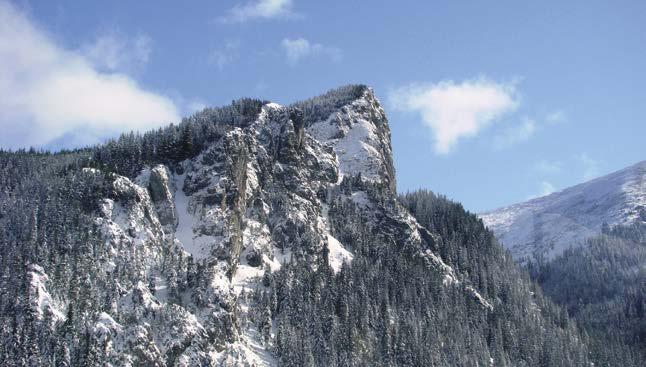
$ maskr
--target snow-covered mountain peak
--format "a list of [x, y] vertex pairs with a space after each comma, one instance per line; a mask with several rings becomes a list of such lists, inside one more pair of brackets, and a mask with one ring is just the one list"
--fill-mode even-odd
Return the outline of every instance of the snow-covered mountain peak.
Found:
[[563, 190], [552, 194], [480, 214], [483, 221], [496, 235], [501, 243], [510, 250], [513, 256], [518, 259], [540, 255], [550, 258], [561, 253], [568, 247], [579, 244], [583, 240], [600, 232], [604, 222], [610, 225], [628, 224], [637, 220], [646, 221], [646, 160], [624, 169]]
[[390, 131], [385, 112], [379, 101], [372, 90], [366, 86], [358, 96], [320, 120], [310, 122], [307, 127], [307, 131], [312, 137], [333, 147], [339, 162], [341, 177], [348, 175], [352, 176], [361, 174], [362, 178], [372, 182], [385, 182], [394, 194], [396, 185], [394, 167], [392, 160], [392, 150], [390, 140]]
[[[296, 134], [295, 138], [300, 141], [304, 132], [311, 138], [324, 146], [332, 149], [334, 158], [339, 166], [338, 175], [340, 181], [345, 176], [359, 176], [368, 182], [385, 183], [394, 195], [396, 185], [394, 168], [392, 160], [391, 136], [387, 118], [383, 107], [371, 88], [360, 85], [351, 85], [333, 90], [323, 95], [287, 106], [271, 102], [265, 102], [261, 108], [258, 116], [252, 124], [254, 129], [258, 131], [267, 130], [271, 136], [278, 136], [282, 129], [293, 129]], [[327, 103], [321, 103], [323, 99]]]

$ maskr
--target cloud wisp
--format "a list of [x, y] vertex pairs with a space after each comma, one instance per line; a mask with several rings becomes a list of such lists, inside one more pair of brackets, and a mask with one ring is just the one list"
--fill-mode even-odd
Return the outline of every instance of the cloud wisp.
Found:
[[[122, 73], [102, 71], [94, 59], [100, 55], [114, 55], [102, 68], [119, 70], [123, 61], [113, 54], [121, 47], [109, 40], [100, 41], [95, 47], [86, 47], [81, 51], [67, 50], [58, 45], [25, 15], [10, 4], [0, 1], [0, 122], [3, 132], [0, 136], [0, 147], [15, 148], [30, 146], [45, 146], [50, 142], [78, 131], [84, 131], [83, 144], [97, 143], [100, 138], [123, 131], [146, 129], [179, 120], [178, 109], [171, 99], [143, 88], [136, 81]], [[135, 40], [135, 48], [140, 50], [139, 59], [147, 62], [149, 52], [146, 46]]]
[[216, 66], [219, 70], [223, 70], [225, 66], [230, 64], [237, 60], [239, 56], [240, 42], [239, 40], [228, 40], [223, 47], [217, 48], [212, 50], [209, 55], [208, 59], [209, 63]]
[[553, 161], [541, 160], [535, 164], [534, 167], [535, 171], [542, 174], [553, 174], [560, 173], [562, 168], [562, 163], [559, 161]]
[[545, 119], [546, 123], [551, 124], [557, 124], [562, 123], [567, 121], [567, 117], [565, 113], [565, 112], [558, 110], [550, 113], [546, 115]]
[[556, 111], [548, 114], [542, 119], [540, 120], [526, 116], [522, 118], [520, 124], [511, 125], [498, 132], [496, 136], [493, 139], [493, 148], [499, 150], [521, 143], [528, 141], [537, 133], [548, 127], [560, 124], [567, 121], [566, 114], [562, 111]]
[[335, 47], [327, 46], [317, 43], [313, 43], [303, 38], [290, 39], [286, 38], [282, 40], [281, 45], [285, 53], [288, 64], [293, 66], [305, 59], [322, 56], [328, 58], [334, 62], [338, 62], [342, 59], [342, 54], [341, 50]]
[[129, 38], [117, 31], [113, 30], [100, 35], [94, 42], [86, 44], [81, 48], [81, 52], [86, 58], [90, 62], [99, 70], [113, 72], [117, 71], [122, 72], [137, 72], [143, 69], [148, 62], [152, 51], [152, 41], [146, 34], [139, 34], [133, 38]]
[[390, 102], [397, 110], [419, 113], [425, 125], [432, 130], [435, 150], [437, 154], [449, 154], [461, 139], [475, 136], [484, 129], [505, 115], [515, 110], [518, 104], [515, 85], [510, 83], [499, 83], [483, 78], [475, 80], [469, 80], [458, 83], [449, 80], [433, 84], [415, 84], [394, 90], [390, 95]]
[[293, 11], [293, 0], [257, 0], [244, 4], [246, 5], [236, 6], [229, 10], [227, 14], [216, 19], [221, 23], [229, 24], [234, 23], [241, 23], [257, 19], [274, 19], [279, 18], [286, 19], [299, 17], [299, 15]]
[[494, 137], [494, 148], [501, 149], [516, 144], [527, 141], [534, 135], [538, 128], [536, 121], [528, 117], [524, 117], [520, 124], [507, 127], [507, 128], [498, 135]]

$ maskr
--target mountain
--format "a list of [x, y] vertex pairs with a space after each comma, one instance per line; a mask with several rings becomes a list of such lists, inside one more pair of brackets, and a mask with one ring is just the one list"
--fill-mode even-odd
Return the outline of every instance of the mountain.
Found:
[[479, 215], [484, 223], [493, 230], [500, 241], [523, 266], [551, 300], [567, 310], [568, 314], [587, 335], [592, 358], [597, 365], [615, 365], [640, 366], [646, 358], [646, 255], [646, 160], [630, 167], [556, 193]]
[[459, 365], [589, 366], [588, 338], [571, 322], [564, 310], [544, 298], [539, 287], [522, 272], [476, 216], [463, 210], [462, 206], [426, 191], [397, 196], [388, 118], [371, 89], [353, 84], [289, 106], [253, 99], [242, 99], [222, 108], [209, 108], [168, 127], [142, 134], [129, 133], [98, 147], [55, 153], [24, 151], [0, 153], [0, 366], [392, 366]]
[[483, 221], [496, 235], [502, 245], [508, 249], [516, 259], [531, 258], [541, 256], [550, 259], [572, 246], [582, 243], [584, 239], [600, 234], [604, 223], [609, 226], [626, 225], [636, 222], [646, 222], [646, 160], [634, 165], [602, 177], [538, 198], [480, 214]]

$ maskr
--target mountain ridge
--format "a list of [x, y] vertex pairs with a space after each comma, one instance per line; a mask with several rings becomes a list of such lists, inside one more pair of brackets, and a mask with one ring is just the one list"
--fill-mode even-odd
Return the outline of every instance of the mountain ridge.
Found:
[[479, 214], [487, 226], [494, 231], [502, 244], [510, 250], [515, 258], [522, 258], [540, 256], [551, 258], [561, 253], [567, 248], [581, 243], [584, 239], [599, 234], [604, 223], [610, 226], [625, 225], [638, 220], [646, 221], [646, 161], [642, 161], [609, 174], [562, 190], [548, 195], [485, 212]]

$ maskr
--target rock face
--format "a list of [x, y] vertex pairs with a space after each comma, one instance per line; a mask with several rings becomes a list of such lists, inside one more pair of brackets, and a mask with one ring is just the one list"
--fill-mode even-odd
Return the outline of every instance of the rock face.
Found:
[[483, 221], [494, 232], [501, 243], [510, 250], [515, 259], [521, 259], [542, 256], [548, 259], [562, 253], [565, 249], [579, 244], [586, 238], [599, 234], [604, 223], [610, 226], [621, 224], [629, 224], [635, 221], [646, 221], [646, 160], [634, 165], [602, 177], [563, 190], [543, 197], [480, 214]]
[[360, 174], [363, 178], [373, 182], [382, 182], [389, 188], [392, 193], [396, 192], [395, 172], [392, 160], [392, 152], [389, 126], [384, 110], [372, 92], [366, 90], [362, 96], [349, 104], [340, 108], [338, 112], [333, 112], [326, 120], [313, 122], [307, 127], [307, 131], [312, 137], [333, 147], [339, 163], [341, 176]]
[[[173, 229], [177, 226], [178, 222], [177, 215], [173, 201], [172, 188], [169, 181], [170, 174], [168, 170], [165, 166], [161, 165], [155, 167], [149, 171], [148, 182], [148, 187], [152, 200], [156, 207], [160, 223], [163, 225]], [[148, 171], [144, 171], [145, 176]]]
[[[150, 361], [167, 358], [171, 354], [179, 364], [191, 365], [198, 363], [265, 365], [274, 364], [267, 349], [250, 347], [261, 342], [254, 339], [252, 330], [235, 322], [245, 312], [244, 302], [235, 301], [241, 293], [257, 287], [264, 273], [280, 268], [284, 261], [304, 261], [315, 267], [327, 260], [334, 270], [338, 272], [343, 262], [352, 262], [352, 254], [334, 237], [326, 202], [341, 194], [339, 188], [343, 177], [353, 177], [384, 188], [386, 194], [395, 195], [395, 179], [390, 146], [390, 133], [384, 111], [372, 91], [366, 88], [357, 98], [333, 111], [322, 121], [305, 121], [302, 109], [269, 103], [264, 105], [256, 119], [243, 127], [232, 127], [218, 140], [193, 158], [181, 162], [174, 175], [163, 164], [144, 170], [137, 180], [140, 186], [123, 177], [116, 178], [120, 186], [138, 196], [132, 205], [108, 202], [104, 205], [124, 207], [123, 218], [115, 222], [107, 218], [110, 227], [105, 232], [106, 239], [122, 236], [121, 230], [152, 246], [146, 246], [152, 253], [156, 244], [164, 243], [181, 258], [203, 264], [207, 282], [194, 290], [177, 291], [163, 279], [155, 281], [155, 294], [143, 283], [135, 284], [131, 291], [133, 300], [116, 307], [119, 314], [128, 309], [138, 320], [133, 326], [146, 322], [146, 311], [164, 315], [174, 321], [140, 333], [138, 340], [153, 340], [145, 354]], [[368, 217], [380, 216], [398, 237], [420, 248], [428, 249], [434, 241], [402, 207], [399, 211], [379, 213], [373, 198], [362, 191], [345, 195], [364, 207]], [[138, 353], [120, 342], [114, 349], [114, 358], [120, 360]], [[128, 338], [128, 327], [107, 327], [109, 339]], [[169, 298], [194, 298], [196, 306], [181, 307], [168, 303]], [[420, 251], [420, 256], [427, 256], [433, 266], [450, 271], [436, 255]], [[164, 267], [151, 253], [150, 264], [143, 266], [142, 272]], [[164, 335], [169, 328], [179, 328], [172, 339]], [[212, 336], [207, 330], [226, 330], [223, 335]], [[218, 340], [211, 349], [202, 347], [212, 339]]]

